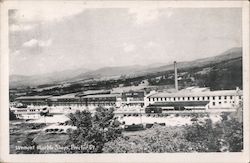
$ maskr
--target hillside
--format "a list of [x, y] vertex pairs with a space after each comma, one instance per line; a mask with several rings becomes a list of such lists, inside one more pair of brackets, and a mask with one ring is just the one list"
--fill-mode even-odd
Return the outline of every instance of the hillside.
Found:
[[[22, 76], [14, 75], [10, 76], [10, 87], [31, 86], [36, 86], [44, 84], [57, 84], [61, 82], [75, 82], [84, 80], [89, 79], [106, 80], [111, 79], [116, 80], [120, 79], [121, 76], [127, 78], [145, 78], [145, 76], [149, 76], [150, 78], [155, 76], [159, 76], [167, 72], [173, 70], [173, 64], [163, 65], [165, 66], [158, 66], [154, 64], [148, 66], [140, 66], [140, 65], [120, 67], [105, 67], [97, 70], [91, 71], [84, 69], [69, 70], [65, 71], [47, 74], [31, 76]], [[215, 65], [221, 63], [225, 63], [225, 66], [229, 68], [228, 70], [231, 70], [229, 66], [234, 67], [235, 65], [242, 66], [241, 59], [242, 61], [242, 48], [233, 48], [217, 56], [213, 57], [205, 58], [192, 61], [184, 62], [178, 62], [178, 69], [181, 71], [189, 71], [189, 69], [206, 68], [208, 69], [202, 70], [204, 69], [198, 70], [206, 74], [209, 73], [211, 68]], [[230, 64], [231, 61], [235, 60], [239, 60], [233, 64]]]
[[[222, 62], [223, 61], [232, 60], [230, 59], [238, 58], [242, 57], [242, 48], [233, 48], [219, 55], [212, 57], [204, 58], [192, 61], [186, 62], [178, 62], [178, 68], [180, 69], [196, 67], [202, 67], [208, 65], [210, 65]], [[172, 64], [170, 65], [163, 66], [148, 70], [148, 71], [155, 72], [159, 72], [168, 70], [172, 70], [173, 69], [173, 65]]]
[[79, 68], [81, 69], [68, 70], [56, 72], [49, 73], [47, 74], [35, 75], [31, 76], [17, 75], [11, 75], [9, 79], [10, 81], [10, 88], [21, 87], [32, 87], [40, 85], [45, 85], [50, 84], [48, 85], [54, 84], [58, 84], [58, 82], [65, 81], [74, 77], [78, 76], [78, 75], [88, 71], [87, 69]]

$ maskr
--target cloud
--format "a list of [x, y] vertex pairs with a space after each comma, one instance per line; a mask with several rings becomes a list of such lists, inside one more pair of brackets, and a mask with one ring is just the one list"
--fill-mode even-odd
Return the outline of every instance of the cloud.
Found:
[[130, 14], [134, 15], [135, 21], [136, 24], [138, 25], [150, 22], [156, 20], [160, 15], [159, 10], [158, 10], [155, 8], [130, 8], [129, 10], [129, 14]]
[[134, 51], [136, 47], [134, 46], [136, 45], [125, 43], [124, 42], [123, 47], [124, 51], [126, 52], [130, 52]]
[[34, 39], [32, 39], [24, 43], [23, 44], [24, 47], [32, 47], [37, 45], [38, 44], [38, 40]]
[[[231, 40], [241, 40], [241, 19], [236, 19], [241, 17], [241, 11], [239, 8], [235, 14], [234, 9], [202, 9], [202, 10], [191, 8], [186, 9], [182, 8], [175, 9], [169, 8], [151, 8], [149, 6], [144, 10], [150, 10], [146, 15], [153, 14], [147, 18], [142, 17], [140, 11], [135, 9], [128, 13], [129, 8], [88, 9], [82, 13], [69, 17], [59, 17], [60, 22], [55, 21], [49, 22], [24, 22], [21, 24], [35, 24], [34, 30], [16, 33], [10, 33], [10, 51], [20, 50], [20, 55], [10, 57], [11, 62], [16, 68], [15, 70], [17, 74], [40, 74], [40, 69], [36, 66], [40, 61], [43, 56], [47, 61], [43, 63], [47, 66], [46, 72], [52, 71], [71, 69], [75, 67], [82, 67], [90, 69], [95, 69], [107, 66], [115, 66], [119, 65], [123, 66], [136, 64], [140, 58], [143, 65], [161, 62], [172, 62], [172, 60], [182, 61], [194, 59], [203, 56], [210, 56], [230, 47], [238, 45], [242, 43]], [[216, 39], [216, 46], [212, 40], [199, 41], [205, 37], [213, 38], [215, 36], [220, 36], [232, 38], [226, 40]], [[26, 61], [20, 62], [23, 56], [27, 57]], [[20, 24], [19, 21], [12, 20], [13, 24]], [[138, 23], [143, 23], [140, 25], [135, 23], [136, 18]], [[34, 15], [32, 21], [37, 20]], [[28, 64], [30, 66], [17, 66]], [[222, 11], [227, 10], [227, 15]], [[60, 62], [54, 62], [59, 59]], [[33, 66], [32, 70], [28, 68]], [[138, 6], [139, 10], [142, 7]], [[47, 18], [51, 20], [56, 19]]]
[[43, 40], [39, 41], [35, 39], [32, 39], [28, 41], [24, 43], [23, 42], [23, 47], [36, 47], [34, 46], [46, 47], [50, 46], [52, 44], [52, 40], [50, 39], [49, 39], [45, 41], [41, 41]]

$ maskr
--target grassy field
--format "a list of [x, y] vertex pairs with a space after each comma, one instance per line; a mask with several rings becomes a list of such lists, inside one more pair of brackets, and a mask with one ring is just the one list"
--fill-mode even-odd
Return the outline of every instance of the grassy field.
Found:
[[10, 121], [9, 129], [10, 131], [10, 151], [11, 154], [16, 153], [16, 146], [17, 146], [21, 145], [23, 141], [28, 136], [32, 138], [34, 138], [39, 132], [41, 128], [45, 126], [45, 124], [37, 124], [33, 125], [28, 123], [24, 123], [26, 122], [22, 120], [17, 120], [13, 121]]

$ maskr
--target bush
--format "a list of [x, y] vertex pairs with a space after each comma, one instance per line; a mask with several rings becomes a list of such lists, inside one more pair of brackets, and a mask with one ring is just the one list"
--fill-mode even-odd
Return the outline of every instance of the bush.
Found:
[[195, 150], [195, 151], [202, 152], [219, 152], [221, 147], [220, 146], [220, 142], [221, 132], [213, 129], [212, 125], [212, 121], [209, 119], [208, 118], [204, 124], [200, 124], [195, 122], [192, 126], [187, 126], [186, 128], [186, 132], [185, 137], [187, 140], [188, 141], [192, 143]]
[[17, 120], [16, 116], [13, 112], [13, 110], [12, 112], [9, 108], [9, 120]]
[[243, 123], [241, 122], [239, 122], [235, 119], [230, 119], [232, 120], [228, 120], [224, 122], [223, 121], [224, 125], [225, 137], [224, 135], [225, 142], [229, 143], [228, 144], [228, 150], [231, 152], [239, 152], [243, 150]]
[[192, 143], [198, 152], [219, 152], [226, 149], [226, 151], [233, 152], [238, 152], [242, 151], [243, 147], [243, 124], [239, 122], [235, 119], [234, 118], [230, 119], [224, 118], [221, 122], [214, 125], [212, 123], [210, 119], [206, 119], [205, 123], [201, 124], [196, 122], [194, 122], [192, 126], [187, 126], [185, 136], [188, 141]]
[[154, 152], [158, 153], [169, 152], [187, 152], [191, 151], [190, 147], [189, 149], [190, 143], [186, 141], [183, 134], [184, 128], [169, 127], [165, 127], [157, 125], [155, 125], [150, 129], [146, 130], [142, 133], [135, 136], [125, 137], [121, 137], [113, 141], [109, 142], [106, 143], [103, 149], [104, 153], [149, 153]]
[[96, 110], [95, 114], [92, 116], [90, 112], [85, 110], [81, 112], [79, 111], [73, 114], [72, 113], [69, 115], [70, 121], [68, 122], [72, 125], [77, 127], [77, 129], [75, 130], [68, 130], [68, 133], [69, 139], [67, 140], [65, 145], [73, 145], [79, 147], [80, 145], [81, 149], [79, 150], [72, 150], [68, 152], [73, 153], [101, 153], [104, 145], [107, 142], [114, 140], [120, 136], [121, 136], [122, 129], [119, 127], [120, 123], [116, 122], [118, 120], [114, 119], [113, 109], [106, 110], [105, 108], [99, 107]]

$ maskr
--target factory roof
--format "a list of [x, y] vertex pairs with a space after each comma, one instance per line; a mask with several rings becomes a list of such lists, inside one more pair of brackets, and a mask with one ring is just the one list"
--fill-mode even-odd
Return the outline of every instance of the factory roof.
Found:
[[70, 93], [72, 94], [67, 94], [59, 96], [53, 96], [48, 99], [71, 99], [80, 98], [76, 96], [78, 94], [76, 93]]
[[113, 97], [117, 97], [121, 95], [119, 94], [97, 94], [95, 95], [89, 95], [82, 97], [85, 98], [105, 98], [108, 97], [106, 98]]
[[18, 100], [33, 100], [46, 99], [52, 96], [22, 96], [15, 99]]
[[121, 87], [113, 88], [112, 92], [115, 93], [119, 93], [133, 91], [139, 91], [144, 89], [150, 86], [128, 86], [126, 87]]
[[112, 91], [108, 90], [86, 90], [88, 91], [84, 91], [84, 92], [79, 94], [79, 96], [93, 95], [96, 94], [108, 94]]
[[176, 106], [205, 106], [210, 102], [208, 101], [178, 101], [174, 102], [157, 102], [153, 104], [151, 104], [147, 107], [164, 107], [164, 106], [166, 107], [171, 106], [175, 107]]
[[178, 97], [189, 97], [206, 96], [223, 96], [238, 95], [242, 95], [243, 93], [243, 91], [241, 90], [238, 91], [234, 90], [219, 90], [217, 91], [210, 91], [198, 92], [194, 92], [190, 91], [192, 92], [181, 91], [173, 93], [163, 92], [156, 93], [149, 96], [148, 97]]
[[199, 88], [201, 87], [197, 87], [193, 86], [195, 87], [189, 87], [185, 89], [180, 90], [180, 91], [185, 92], [191, 92], [189, 91], [194, 92], [202, 92], [209, 91], [211, 90], [207, 87], [205, 87]]

